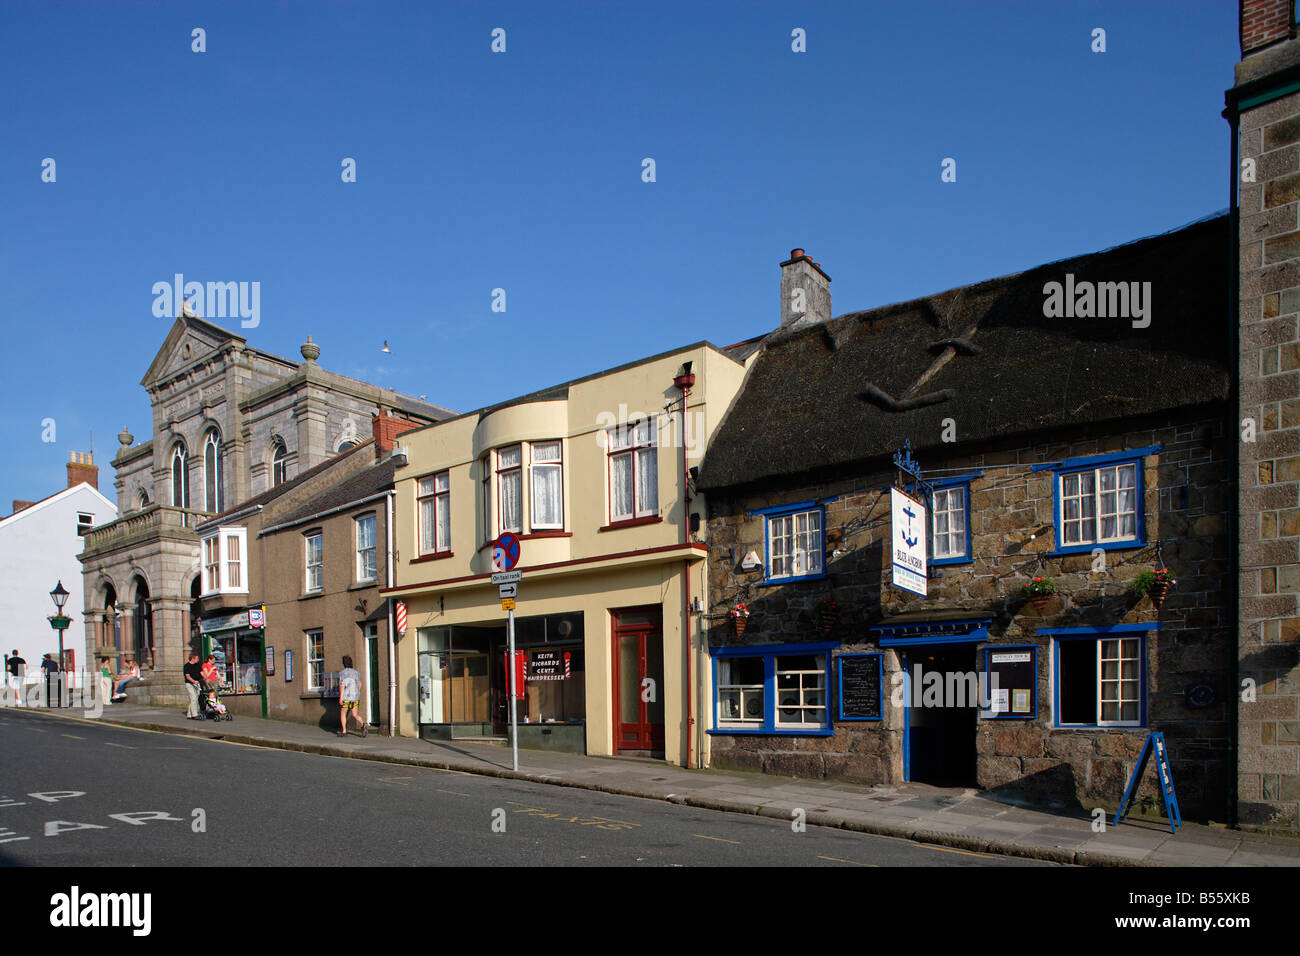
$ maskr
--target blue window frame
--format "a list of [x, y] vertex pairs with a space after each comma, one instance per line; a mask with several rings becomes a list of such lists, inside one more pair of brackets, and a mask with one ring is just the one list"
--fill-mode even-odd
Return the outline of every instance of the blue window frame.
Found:
[[1083, 627], [1040, 629], [1038, 633], [1053, 637], [1053, 725], [1059, 727], [1145, 727], [1147, 720], [1146, 638], [1148, 633], [1159, 629], [1158, 623], [1124, 624], [1107, 627]]
[[807, 736], [832, 736], [830, 697], [831, 650], [838, 645], [834, 642], [819, 642], [709, 649], [713, 660], [713, 722], [709, 734], [753, 734]]
[[1056, 555], [1105, 550], [1130, 549], [1145, 546], [1143, 457], [1161, 452], [1161, 446], [1150, 447], [1031, 466], [1031, 471], [1051, 470], [1053, 474], [1053, 497]]
[[764, 585], [803, 580], [816, 580], [825, 578], [825, 504], [835, 498], [820, 501], [812, 500], [752, 510], [749, 514], [763, 517], [765, 529]]
[[936, 566], [972, 563], [970, 521], [970, 481], [982, 473], [975, 473], [948, 478], [928, 480], [933, 490], [928, 499], [930, 534], [929, 565]]

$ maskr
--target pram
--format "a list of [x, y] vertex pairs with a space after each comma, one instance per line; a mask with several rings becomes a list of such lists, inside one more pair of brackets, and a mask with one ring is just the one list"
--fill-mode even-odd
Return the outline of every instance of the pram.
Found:
[[233, 717], [224, 704], [220, 703], [217, 687], [209, 682], [205, 682], [202, 694], [200, 696], [200, 703], [201, 715], [207, 719], [232, 721]]

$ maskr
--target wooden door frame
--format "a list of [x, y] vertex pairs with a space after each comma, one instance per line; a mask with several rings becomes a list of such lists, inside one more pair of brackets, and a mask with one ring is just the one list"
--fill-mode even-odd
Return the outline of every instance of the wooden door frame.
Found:
[[[663, 641], [663, 614], [661, 605], [640, 605], [609, 610], [611, 621], [611, 639], [610, 644], [612, 661], [611, 716], [613, 743], [612, 751], [616, 756], [623, 750], [653, 750], [653, 747], [620, 747], [621, 728], [624, 723], [620, 695], [622, 678], [620, 641], [623, 636], [640, 635], [643, 649], [645, 636], [658, 634], [659, 641]], [[658, 616], [658, 623], [623, 625], [619, 623], [619, 614], [638, 611], [650, 612]], [[662, 695], [663, 674], [658, 677], [659, 685], [655, 690]], [[640, 711], [646, 708], [639, 707], [637, 724], [648, 726], [647, 722], [640, 719]], [[667, 717], [666, 711], [664, 727], [666, 736]]]

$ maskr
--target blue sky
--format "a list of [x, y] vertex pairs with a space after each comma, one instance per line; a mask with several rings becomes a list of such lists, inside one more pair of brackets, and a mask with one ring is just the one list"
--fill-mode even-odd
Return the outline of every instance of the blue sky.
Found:
[[[150, 405], [139, 382], [173, 320], [154, 316], [152, 285], [182, 272], [187, 280], [261, 283], [259, 327], [218, 319], [258, 348], [293, 358], [309, 333], [322, 348], [321, 365], [464, 411], [703, 338], [725, 346], [777, 325], [779, 262], [801, 246], [831, 275], [835, 315], [900, 301], [1172, 229], [1227, 206], [1229, 131], [1219, 114], [1238, 54], [1234, 0], [1158, 2], [830, 2], [556, 3], [28, 3], [0, 3], [0, 280], [3, 329], [0, 500], [41, 497], [62, 487], [69, 450], [87, 450], [92, 429], [102, 488], [113, 497], [111, 460], [124, 423], [142, 440], [150, 434]], [[957, 182], [940, 182], [942, 159], [957, 160]], [[356, 183], [340, 181], [343, 158], [356, 159]], [[506, 53], [491, 52], [492, 29], [506, 30]], [[191, 51], [193, 28], [206, 30], [206, 53]], [[1090, 51], [1095, 27], [1106, 30], [1106, 53]], [[791, 51], [793, 29], [805, 29], [807, 53]], [[506, 312], [491, 311], [494, 288], [506, 289]], [[56, 182], [41, 182], [44, 158], [55, 159]], [[655, 159], [656, 182], [642, 182], [643, 158]], [[45, 418], [56, 420], [56, 442], [41, 442]]]

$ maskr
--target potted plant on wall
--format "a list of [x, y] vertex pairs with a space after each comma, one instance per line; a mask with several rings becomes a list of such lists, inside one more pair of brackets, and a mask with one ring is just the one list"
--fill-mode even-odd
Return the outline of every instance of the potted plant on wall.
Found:
[[734, 625], [737, 636], [743, 635], [750, 613], [748, 607], [743, 603], [739, 603], [730, 607], [728, 613]]
[[816, 606], [816, 614], [823, 630], [828, 632], [833, 630], [838, 619], [838, 606], [833, 597], [828, 596], [821, 599]]
[[1146, 594], [1150, 596], [1153, 605], [1159, 609], [1176, 583], [1168, 568], [1162, 568], [1158, 570], [1147, 569], [1143, 571], [1134, 582], [1133, 589], [1139, 596]]
[[1050, 596], [1057, 591], [1053, 580], [1045, 577], [1035, 577], [1029, 585], [1025, 586], [1024, 591], [1035, 610], [1040, 616], [1044, 616], [1048, 605]]

